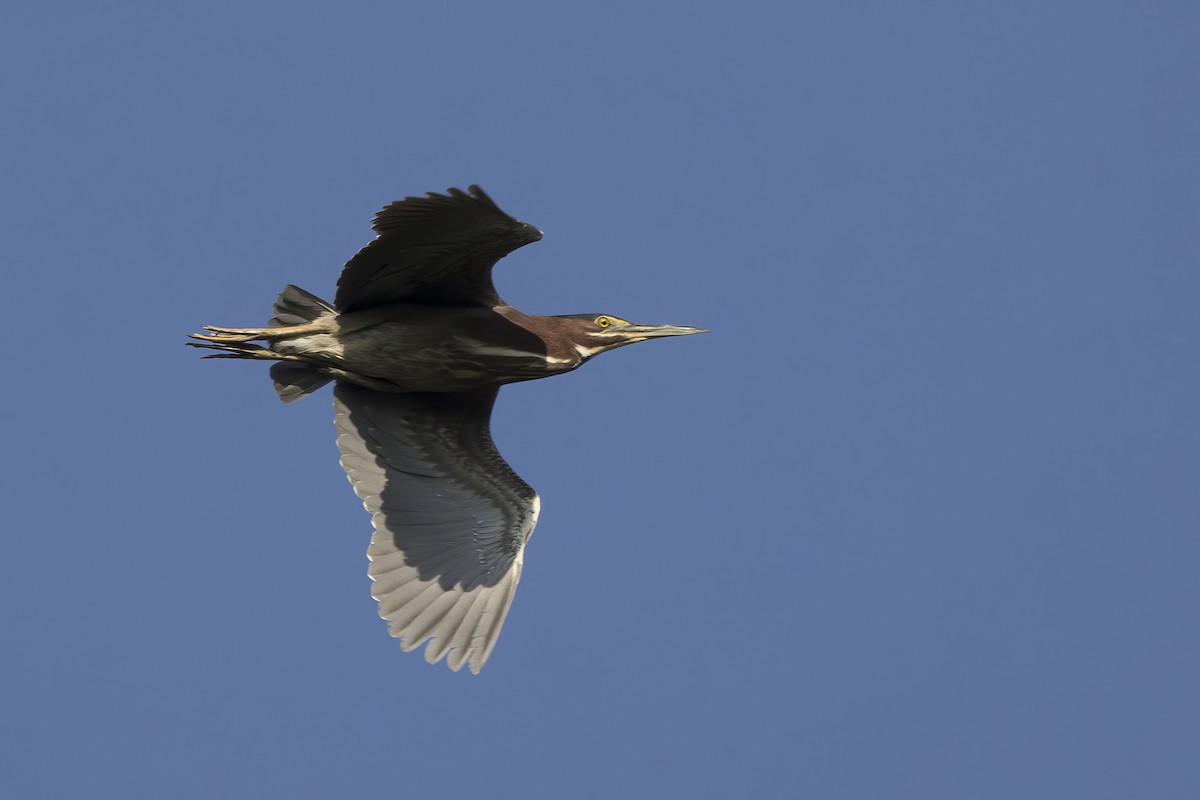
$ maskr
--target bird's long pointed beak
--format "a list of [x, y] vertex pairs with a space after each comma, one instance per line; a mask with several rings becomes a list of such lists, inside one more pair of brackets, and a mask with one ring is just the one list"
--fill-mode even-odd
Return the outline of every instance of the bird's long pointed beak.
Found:
[[634, 324], [623, 328], [620, 332], [645, 339], [706, 333], [707, 329], [696, 327], [668, 325], [648, 325]]

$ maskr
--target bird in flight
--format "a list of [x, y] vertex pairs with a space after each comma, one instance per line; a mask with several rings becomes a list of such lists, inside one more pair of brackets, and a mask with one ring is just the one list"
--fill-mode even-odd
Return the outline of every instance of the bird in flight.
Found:
[[543, 237], [539, 230], [504, 213], [478, 185], [394, 201], [374, 216], [375, 238], [344, 266], [332, 305], [291, 284], [278, 296], [268, 328], [207, 327], [189, 345], [218, 351], [206, 357], [268, 360], [276, 392], [288, 404], [332, 382], [341, 464], [373, 520], [369, 573], [381, 616], [406, 652], [426, 643], [426, 661], [478, 673], [492, 652], [520, 579], [525, 547], [537, 524], [540, 496], [502, 459], [490, 435], [490, 414], [500, 386], [570, 372], [602, 352], [649, 339], [703, 333], [703, 328], [632, 323], [610, 314], [530, 316], [505, 303], [495, 290], [490, 272], [500, 258]]

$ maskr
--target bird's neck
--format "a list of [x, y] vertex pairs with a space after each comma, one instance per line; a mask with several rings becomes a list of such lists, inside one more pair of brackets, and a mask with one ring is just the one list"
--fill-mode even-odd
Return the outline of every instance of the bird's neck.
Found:
[[564, 370], [576, 368], [583, 360], [570, 342], [570, 337], [566, 322], [558, 317], [530, 315], [508, 305], [499, 305], [492, 310], [513, 324], [536, 336], [542, 341], [546, 360], [551, 365], [560, 365]]

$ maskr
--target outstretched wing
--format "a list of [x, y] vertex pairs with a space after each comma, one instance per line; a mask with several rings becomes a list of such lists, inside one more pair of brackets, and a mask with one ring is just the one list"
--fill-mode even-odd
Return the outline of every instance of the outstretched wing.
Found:
[[424, 655], [430, 664], [445, 658], [454, 671], [469, 663], [472, 673], [479, 673], [497, 639], [520, 578], [524, 547], [536, 525], [540, 498], [504, 461], [492, 442], [488, 426], [497, 388], [454, 394], [378, 392], [340, 381], [334, 391], [335, 418], [342, 464], [358, 496], [372, 514], [375, 531], [368, 552], [374, 597], [380, 602], [380, 613], [406, 652], [430, 640]]
[[389, 204], [374, 217], [373, 228], [379, 235], [347, 263], [339, 279], [335, 307], [344, 313], [398, 303], [431, 305], [492, 307], [501, 302], [492, 282], [491, 269], [498, 260], [519, 247], [541, 239], [541, 231], [506, 214], [477, 186], [471, 185], [467, 192], [451, 187], [446, 194], [429, 193], [424, 197], [410, 197]]

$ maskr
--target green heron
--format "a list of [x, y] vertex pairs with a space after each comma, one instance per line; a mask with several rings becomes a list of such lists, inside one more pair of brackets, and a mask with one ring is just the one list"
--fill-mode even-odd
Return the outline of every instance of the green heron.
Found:
[[490, 271], [501, 257], [542, 237], [541, 231], [506, 214], [477, 186], [395, 201], [377, 213], [372, 225], [378, 236], [345, 264], [332, 305], [290, 284], [279, 294], [268, 328], [206, 327], [191, 345], [220, 351], [207, 357], [270, 360], [275, 390], [287, 404], [335, 380], [334, 405], [342, 467], [372, 518], [375, 530], [368, 552], [374, 596], [391, 633], [407, 651], [427, 642], [426, 661], [479, 672], [493, 649], [520, 579], [524, 550], [538, 519], [540, 497], [503, 461], [490, 436], [490, 416], [500, 385], [570, 372], [602, 352], [649, 339], [705, 332], [695, 327], [635, 324], [609, 314], [530, 316], [503, 302], [494, 288]]

